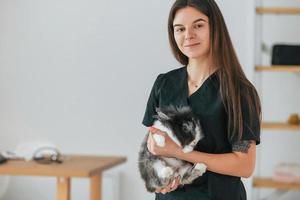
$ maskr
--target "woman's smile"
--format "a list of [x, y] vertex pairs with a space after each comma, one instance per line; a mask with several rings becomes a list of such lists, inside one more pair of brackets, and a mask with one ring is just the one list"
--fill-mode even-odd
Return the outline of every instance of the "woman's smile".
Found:
[[185, 47], [194, 47], [200, 45], [200, 43], [191, 43], [193, 44], [187, 44], [183, 46]]

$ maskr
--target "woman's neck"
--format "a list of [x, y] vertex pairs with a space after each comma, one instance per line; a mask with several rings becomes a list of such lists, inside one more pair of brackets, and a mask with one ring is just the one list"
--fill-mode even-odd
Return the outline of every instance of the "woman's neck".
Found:
[[215, 71], [215, 67], [211, 59], [201, 59], [203, 60], [195, 59], [190, 59], [188, 64], [187, 66], [187, 70], [190, 81], [191, 80], [194, 82], [200, 82], [205, 79], [211, 74]]

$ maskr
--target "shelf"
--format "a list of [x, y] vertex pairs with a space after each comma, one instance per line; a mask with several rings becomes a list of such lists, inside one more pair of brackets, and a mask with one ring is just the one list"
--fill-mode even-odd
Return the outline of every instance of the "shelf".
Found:
[[270, 178], [261, 178], [255, 177], [253, 180], [253, 187], [258, 188], [267, 188], [284, 189], [289, 189], [300, 190], [300, 183], [286, 183], [276, 182], [274, 181]]
[[300, 73], [300, 65], [277, 65], [263, 66], [259, 65], [255, 67], [256, 72], [257, 71], [274, 72], [295, 72]]
[[300, 7], [297, 8], [293, 7], [257, 7], [256, 9], [256, 13], [261, 14], [300, 14]]
[[261, 127], [262, 129], [269, 130], [285, 130], [296, 131], [300, 131], [300, 125], [292, 125], [287, 123], [271, 122], [262, 122]]

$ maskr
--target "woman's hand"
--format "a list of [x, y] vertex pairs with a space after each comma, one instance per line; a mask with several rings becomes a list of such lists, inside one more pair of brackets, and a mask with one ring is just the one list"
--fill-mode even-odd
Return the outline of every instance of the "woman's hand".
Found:
[[[171, 157], [176, 157], [177, 153], [182, 151], [180, 146], [179, 146], [164, 132], [160, 130], [153, 127], [150, 127], [149, 130], [149, 134], [147, 144], [148, 149], [152, 154], [160, 156]], [[154, 192], [159, 193], [165, 194], [167, 193], [176, 190], [180, 184], [180, 179], [181, 178], [177, 177], [166, 187], [162, 189], [158, 189]], [[157, 146], [153, 137], [153, 134], [157, 134], [163, 136], [165, 139], [165, 146], [163, 147]]]
[[[166, 133], [160, 130], [153, 127], [150, 127], [149, 130], [149, 134], [147, 144], [148, 149], [152, 154], [160, 156], [171, 157], [176, 157], [177, 154], [181, 151], [181, 147], [176, 144]], [[154, 137], [153, 139], [153, 134], [157, 134], [163, 136], [165, 139], [165, 146], [163, 147], [158, 146], [155, 142]]]
[[180, 184], [180, 178], [178, 177], [171, 182], [173, 183], [170, 183], [167, 187], [162, 189], [158, 189], [154, 192], [159, 193], [165, 194], [173, 191], [177, 189]]

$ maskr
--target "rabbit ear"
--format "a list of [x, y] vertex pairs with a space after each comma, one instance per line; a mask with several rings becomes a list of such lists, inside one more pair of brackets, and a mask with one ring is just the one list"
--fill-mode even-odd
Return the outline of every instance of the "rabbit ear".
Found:
[[160, 110], [162, 109], [157, 108], [156, 107], [156, 111], [158, 115], [158, 119], [161, 120], [169, 120], [172, 119]]

